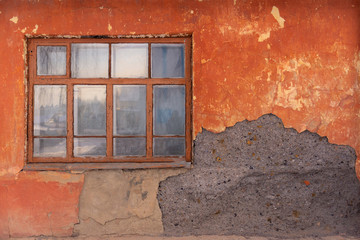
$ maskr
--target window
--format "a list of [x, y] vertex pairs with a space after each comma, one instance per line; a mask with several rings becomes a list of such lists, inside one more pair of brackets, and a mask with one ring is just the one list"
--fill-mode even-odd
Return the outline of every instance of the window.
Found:
[[65, 39], [28, 39], [29, 68], [28, 95], [28, 130], [27, 169], [40, 168], [49, 169], [61, 167], [71, 169], [75, 166], [95, 168], [120, 167], [131, 167], [182, 166], [191, 160], [192, 149], [191, 128], [191, 53], [191, 37], [183, 38], [116, 38], [102, 39], [95, 38]]

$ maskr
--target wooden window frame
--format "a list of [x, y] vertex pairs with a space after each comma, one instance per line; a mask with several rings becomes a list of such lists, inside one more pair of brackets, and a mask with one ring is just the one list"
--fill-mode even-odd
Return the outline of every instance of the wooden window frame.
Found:
[[[145, 38], [94, 38], [90, 37], [82, 38], [31, 38], [27, 39], [28, 52], [28, 80], [27, 84], [28, 90], [28, 104], [27, 109], [28, 113], [27, 124], [27, 145], [26, 160], [24, 169], [29, 170], [66, 170], [99, 169], [150, 168], [183, 167], [189, 167], [192, 160], [192, 86], [191, 54], [192, 52], [191, 45], [191, 36], [187, 37]], [[113, 85], [146, 85], [146, 157], [141, 157], [126, 156], [128, 157], [113, 156]], [[106, 85], [106, 156], [86, 157], [74, 157], [73, 153], [74, 139], [74, 131], [73, 122], [74, 86], [79, 84], [84, 85]], [[181, 157], [156, 157], [152, 156], [153, 148], [153, 103], [153, 85], [185, 85], [185, 156]], [[34, 98], [34, 85], [67, 85], [67, 136], [52, 136], [44, 137], [34, 136], [33, 132]], [[71, 43], [109, 43], [109, 78], [71, 78]], [[111, 78], [111, 44], [117, 43], [148, 43], [148, 78]], [[185, 48], [185, 73], [183, 78], [151, 78], [151, 43], [173, 44], [178, 43], [184, 44]], [[66, 75], [60, 76], [37, 75], [37, 46], [66, 46]], [[60, 137], [66, 137], [66, 157], [33, 157], [33, 143], [35, 138], [58, 138]]]

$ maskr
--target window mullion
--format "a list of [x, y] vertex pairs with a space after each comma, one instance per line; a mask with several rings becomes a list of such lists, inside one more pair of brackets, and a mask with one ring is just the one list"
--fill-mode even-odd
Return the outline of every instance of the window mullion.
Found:
[[107, 84], [106, 97], [106, 143], [106, 152], [107, 157], [112, 157], [113, 155], [113, 91], [112, 87], [113, 88], [112, 84]]
[[[153, 139], [152, 141], [153, 135], [153, 95], [153, 85], [149, 82], [147, 83], [146, 100], [146, 112], [147, 110], [146, 119], [146, 147], [146, 157], [152, 157], [152, 147]], [[148, 43], [148, 80], [152, 79], [151, 78], [151, 64], [152, 66], [151, 57], [151, 43]]]
[[65, 45], [67, 46], [66, 61], [66, 78], [71, 78], [71, 66], [70, 68], [71, 64], [71, 45], [72, 44], [68, 43]]
[[185, 156], [187, 162], [191, 161], [192, 157], [192, 126], [191, 122], [192, 116], [191, 117], [192, 111], [191, 113], [192, 105], [192, 91], [191, 70], [191, 39], [186, 39], [185, 42], [185, 77], [186, 81], [185, 98], [185, 119], [185, 138], [186, 148], [185, 146], [186, 151]]
[[36, 44], [30, 42], [29, 47], [29, 51], [30, 49], [29, 56], [29, 80], [28, 89], [29, 93], [28, 104], [29, 105], [28, 112], [28, 147], [29, 145], [28, 154], [28, 158], [30, 163], [33, 159], [33, 142], [34, 140], [33, 135], [33, 131], [34, 101], [34, 93], [33, 89], [34, 89], [33, 79], [35, 78], [36, 68], [36, 54], [37, 56], [36, 48]]
[[149, 83], [147, 85], [147, 90], [146, 97], [147, 95], [146, 101], [146, 105], [147, 117], [146, 115], [147, 128], [146, 139], [147, 137], [146, 144], [146, 157], [152, 157], [152, 147], [153, 139], [152, 141], [153, 135], [153, 85]]
[[[113, 84], [108, 83], [107, 85], [106, 96], [106, 145], [106, 156], [110, 158], [111, 157], [112, 159], [113, 153]], [[109, 46], [108, 67], [108, 79], [111, 79], [111, 71], [112, 73], [111, 66], [112, 44], [110, 43], [109, 42]]]
[[72, 162], [73, 158], [74, 134], [73, 128], [74, 124], [73, 117], [74, 96], [73, 89], [74, 84], [69, 83], [68, 85], [67, 83], [67, 158], [69, 162]]

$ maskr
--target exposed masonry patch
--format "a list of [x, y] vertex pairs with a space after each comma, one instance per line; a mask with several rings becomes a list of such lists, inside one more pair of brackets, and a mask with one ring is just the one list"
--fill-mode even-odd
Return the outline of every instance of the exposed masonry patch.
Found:
[[250, 235], [282, 237], [320, 236], [339, 234], [346, 234], [360, 237], [360, 185], [355, 174], [354, 165], [356, 157], [355, 152], [351, 147], [329, 144], [326, 138], [307, 131], [300, 133], [293, 129], [286, 129], [280, 119], [273, 115], [265, 115], [254, 121], [243, 121], [219, 134], [212, 133], [205, 130], [196, 137], [194, 151], [194, 168], [183, 174], [168, 178], [160, 184], [158, 196], [163, 219], [164, 231], [165, 235], [202, 235], [207, 234], [230, 235]]

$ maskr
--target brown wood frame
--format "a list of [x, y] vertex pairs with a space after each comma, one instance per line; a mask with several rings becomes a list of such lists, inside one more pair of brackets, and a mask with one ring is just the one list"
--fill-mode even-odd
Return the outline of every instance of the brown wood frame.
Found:
[[[25, 169], [30, 170], [65, 170], [83, 168], [109, 169], [118, 168], [184, 167], [189, 165], [192, 160], [192, 138], [191, 134], [192, 124], [192, 94], [191, 61], [191, 37], [167, 38], [78, 38], [66, 39], [60, 38], [44, 39], [36, 38], [28, 39], [28, 61], [29, 65], [28, 76], [28, 109], [27, 132], [27, 144], [28, 144]], [[127, 157], [113, 156], [113, 85], [123, 85], [121, 84], [142, 85], [146, 85], [146, 137], [146, 156], [142, 157]], [[73, 89], [75, 84], [98, 85], [106, 85], [106, 136], [95, 136], [106, 138], [106, 156], [100, 157], [74, 157], [73, 152], [74, 137], [73, 126], [73, 110], [74, 96]], [[185, 157], [166, 156], [162, 157], [156, 157], [152, 156], [153, 148], [153, 111], [153, 85], [185, 85]], [[34, 93], [34, 85], [67, 85], [67, 136], [51, 136], [41, 137], [33, 135]], [[71, 43], [109, 43], [109, 78], [71, 78]], [[111, 78], [111, 43], [148, 43], [148, 78]], [[185, 74], [184, 78], [151, 78], [151, 43], [182, 43], [185, 47]], [[67, 50], [66, 75], [60, 76], [37, 75], [37, 59], [36, 48], [43, 45], [48, 46], [66, 46]], [[66, 157], [33, 157], [33, 140], [36, 138], [58, 138], [60, 137], [66, 138]], [[178, 137], [176, 136], [160, 136], [163, 137]]]

